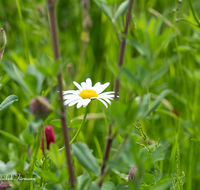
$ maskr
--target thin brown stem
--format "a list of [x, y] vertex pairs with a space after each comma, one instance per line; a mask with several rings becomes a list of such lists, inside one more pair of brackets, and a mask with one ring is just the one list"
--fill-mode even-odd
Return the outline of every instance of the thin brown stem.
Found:
[[105, 150], [103, 159], [103, 163], [101, 167], [101, 175], [103, 172], [105, 167], [105, 163], [108, 159], [112, 143], [112, 141], [114, 137], [114, 136], [111, 135], [111, 125], [110, 123], [109, 128], [107, 139], [106, 149]]
[[[96, 185], [101, 186], [103, 179], [110, 170], [110, 166], [107, 166], [104, 170], [104, 171], [98, 178], [96, 182]], [[122, 148], [125, 146], [127, 139], [126, 137], [124, 140], [120, 145], [117, 151], [112, 158], [111, 161], [115, 161], [118, 156], [122, 150]]]
[[[61, 116], [60, 114], [62, 124], [62, 128], [64, 141], [67, 164], [68, 165], [69, 173], [70, 184], [73, 189], [75, 186], [75, 177], [72, 163], [72, 159], [70, 150], [69, 139], [69, 134], [67, 125], [66, 120], [66, 115], [64, 106], [63, 101], [63, 96], [62, 94], [63, 90], [62, 79], [62, 75], [61, 72], [58, 76], [58, 83], [59, 93], [61, 104]], [[58, 60], [60, 57], [59, 46], [58, 37], [57, 26], [55, 16], [55, 4], [53, 0], [47, 0], [47, 3], [49, 11], [50, 20], [51, 28], [50, 27], [52, 38], [52, 43], [54, 52], [54, 56], [55, 60]]]
[[[131, 14], [134, 1], [135, 0], [130, 0], [128, 8], [128, 11], [126, 17], [126, 21], [124, 31], [123, 33], [125, 37], [126, 36], [128, 32], [128, 28], [131, 18]], [[121, 41], [120, 49], [119, 54], [118, 62], [118, 66], [121, 67], [123, 64], [124, 55], [126, 43], [126, 39], [124, 36]], [[117, 99], [118, 94], [120, 85], [119, 83], [119, 79], [117, 78], [116, 77], [115, 84], [115, 99]]]
[[[112, 135], [111, 127], [113, 126], [109, 125], [109, 129], [107, 137], [108, 137], [107, 139], [106, 148], [104, 154], [103, 161], [101, 169], [101, 174], [99, 179], [97, 185], [101, 187], [103, 180], [103, 179], [107, 172], [107, 169], [109, 172], [109, 169], [104, 168], [107, 166], [105, 164], [109, 157], [110, 152], [112, 144], [113, 138], [114, 140], [115, 135]], [[128, 27], [131, 19], [131, 13], [134, 1], [135, 0], [130, 0], [128, 10], [126, 17], [126, 21], [124, 30], [123, 34], [126, 35], [127, 35], [128, 31]], [[125, 49], [126, 43], [126, 38], [123, 37], [121, 43], [120, 47], [118, 63], [118, 67], [121, 67], [123, 63]], [[119, 86], [119, 81], [116, 77], [115, 84], [115, 93], [114, 98], [116, 99], [118, 98]]]

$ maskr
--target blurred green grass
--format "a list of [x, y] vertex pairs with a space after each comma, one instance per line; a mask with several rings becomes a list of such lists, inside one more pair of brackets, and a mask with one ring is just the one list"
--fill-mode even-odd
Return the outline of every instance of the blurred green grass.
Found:
[[[166, 151], [165, 159], [159, 162], [162, 175], [170, 177], [175, 170], [175, 160], [176, 149], [179, 148], [179, 170], [185, 172], [185, 181], [184, 190], [197, 189], [199, 185], [199, 145], [192, 142], [191, 138], [199, 138], [200, 133], [199, 126], [200, 119], [199, 114], [200, 108], [199, 93], [200, 72], [199, 68], [200, 58], [199, 28], [184, 22], [176, 22], [176, 18], [185, 18], [194, 23], [194, 19], [186, 1], [180, 4], [174, 0], [164, 1], [153, 0], [149, 1], [135, 1], [127, 43], [123, 67], [139, 77], [136, 82], [126, 72], [122, 72], [120, 96], [122, 100], [126, 101], [131, 97], [140, 96], [147, 93], [159, 94], [165, 89], [172, 89], [174, 93], [166, 98], [176, 110], [181, 119], [177, 120], [162, 112], [166, 108], [162, 105], [141, 124], [147, 136], [149, 142], [166, 142], [170, 144]], [[92, 26], [89, 30], [89, 43], [84, 42], [81, 37], [85, 32], [82, 24], [83, 18], [83, 9], [78, 1], [68, 0], [59, 0], [57, 6], [57, 16], [62, 62], [68, 65], [63, 69], [64, 90], [75, 89], [72, 81], [82, 82], [89, 76], [93, 82], [111, 82], [108, 91], [113, 90], [115, 77], [112, 64], [117, 64], [120, 43], [119, 38], [120, 34], [123, 30], [125, 15], [113, 23], [99, 8], [92, 0], [90, 4], [89, 14], [92, 20]], [[45, 1], [13, 0], [8, 1], [0, 0], [0, 27], [5, 29], [8, 41], [4, 53], [3, 60], [10, 60], [18, 67], [20, 72], [25, 73], [29, 64], [47, 67], [54, 62]], [[0, 74], [3, 85], [0, 96], [0, 100], [11, 94], [17, 95], [19, 101], [14, 103], [10, 108], [0, 113], [0, 129], [10, 133], [18, 137], [32, 119], [31, 115], [24, 111], [25, 107], [29, 105], [32, 96], [24, 91], [20, 87], [5, 70], [4, 62], [2, 60]], [[107, 121], [102, 119], [89, 120], [81, 135], [76, 140], [86, 142], [96, 158], [102, 159], [108, 127]], [[47, 96], [52, 103], [56, 105], [56, 77], [45, 77], [40, 94]], [[1, 145], [0, 160], [8, 162], [8, 151], [9, 139], [1, 135]], [[90, 107], [90, 113], [102, 113], [101, 103], [93, 101]], [[68, 108], [72, 118], [83, 114], [83, 108], [77, 110], [75, 106]], [[58, 146], [62, 148], [61, 130], [55, 127]], [[193, 0], [192, 3], [197, 15], [200, 8], [199, 0]], [[109, 7], [114, 11], [121, 1], [110, 1]], [[113, 180], [116, 184], [123, 183], [122, 179], [113, 174]], [[116, 149], [120, 141], [116, 139], [112, 146]], [[80, 175], [83, 170], [76, 166], [76, 174]], [[159, 12], [164, 17], [158, 17], [151, 10]], [[172, 11], [176, 6], [180, 7], [176, 14]], [[51, 118], [56, 118], [56, 114], [52, 113]], [[22, 18], [18, 15], [21, 10]], [[169, 21], [173, 27], [168, 26]], [[18, 152], [24, 153], [23, 149]], [[16, 6], [19, 1], [19, 7]]]

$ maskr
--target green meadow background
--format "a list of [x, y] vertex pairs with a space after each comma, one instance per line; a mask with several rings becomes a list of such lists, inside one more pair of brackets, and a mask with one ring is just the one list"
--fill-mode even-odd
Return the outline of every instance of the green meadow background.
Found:
[[[98, 172], [94, 171], [96, 166], [98, 171], [101, 165], [106, 143], [109, 120], [109, 112], [117, 127], [113, 126], [113, 131], [117, 131], [116, 137], [113, 142], [110, 157], [117, 151], [120, 145], [129, 133], [127, 142], [116, 160], [108, 162], [111, 168], [110, 172], [106, 175], [102, 189], [106, 190], [119, 189], [177, 189], [194, 190], [199, 188], [200, 184], [200, 122], [200, 26], [199, 14], [200, 6], [199, 0], [185, 0], [181, 1], [173, 0], [146, 0], [134, 1], [128, 35], [123, 65], [119, 70], [117, 66], [120, 44], [125, 24], [127, 1], [117, 0], [90, 0], [90, 8], [85, 8], [80, 0], [58, 0], [56, 8], [62, 67], [58, 69], [58, 64], [54, 62], [46, 3], [44, 0], [33, 1], [29, 0], [0, 0], [0, 28], [4, 28], [7, 36], [7, 42], [2, 60], [0, 64], [1, 87], [0, 94], [0, 102], [13, 93], [19, 98], [12, 106], [0, 112], [0, 166], [7, 168], [4, 172], [0, 170], [0, 174], [5, 175], [14, 172], [20, 173], [24, 177], [32, 177], [36, 179], [29, 187], [29, 182], [11, 181], [13, 189], [68, 189], [68, 174], [65, 163], [64, 158], [57, 164], [58, 159], [54, 159], [46, 168], [41, 168], [41, 163], [44, 158], [40, 149], [33, 161], [31, 151], [36, 141], [36, 136], [39, 125], [31, 113], [29, 107], [31, 99], [37, 95], [45, 96], [54, 107], [58, 108], [57, 75], [62, 70], [64, 90], [76, 89], [72, 81], [80, 83], [88, 78], [92, 79], [93, 85], [97, 82], [111, 82], [106, 91], [113, 91], [116, 76], [120, 78], [119, 104], [116, 104], [116, 113], [119, 117], [106, 110], [100, 101], [92, 101], [89, 105], [90, 116], [76, 141], [85, 143], [88, 148], [86, 152], [92, 152], [96, 164], [91, 171], [84, 165], [80, 161], [76, 154], [72, 151], [75, 173], [79, 180], [77, 189], [96, 189], [90, 184], [98, 178]], [[63, 144], [61, 125], [54, 121], [60, 117], [53, 111], [45, 121], [44, 125], [52, 124], [56, 135], [56, 147], [61, 148]], [[83, 115], [85, 108], [76, 109], [76, 106], [66, 107], [69, 117], [73, 118]], [[133, 166], [138, 166], [138, 178], [132, 182], [128, 179], [128, 171]], [[143, 102], [136, 110], [127, 108], [130, 101]], [[69, 128], [71, 138], [76, 133], [78, 123]], [[58, 177], [60, 171], [64, 171], [62, 179], [56, 181], [53, 174]], [[139, 115], [133, 122], [130, 117], [126, 118], [127, 114]], [[29, 173], [31, 162], [35, 162], [33, 174]], [[85, 186], [80, 184], [83, 174], [86, 180]], [[126, 122], [130, 120], [128, 129], [120, 124]], [[193, 9], [189, 6], [191, 2]], [[43, 181], [41, 186], [41, 176]]]

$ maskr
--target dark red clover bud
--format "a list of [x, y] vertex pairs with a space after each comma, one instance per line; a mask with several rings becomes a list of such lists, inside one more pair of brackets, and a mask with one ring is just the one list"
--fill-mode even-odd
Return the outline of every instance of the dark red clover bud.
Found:
[[130, 169], [129, 174], [129, 178], [132, 182], [133, 181], [137, 173], [137, 169], [138, 170], [136, 166], [134, 166]]
[[55, 143], [55, 136], [53, 128], [51, 125], [45, 126], [45, 130], [44, 128], [45, 133], [47, 148], [48, 149], [49, 149], [50, 143]]
[[4, 182], [0, 184], [0, 190], [9, 190], [12, 186], [8, 183], [6, 182]]
[[[52, 126], [51, 125], [47, 125], [47, 127], [46, 125], [44, 131], [46, 142], [46, 148], [49, 149], [50, 147], [50, 143], [55, 143], [55, 134]], [[42, 133], [41, 142], [41, 147], [40, 147], [42, 150], [44, 155], [44, 136]]]
[[[30, 108], [32, 112], [36, 118], [44, 118], [48, 116], [50, 109], [49, 107], [48, 107], [38, 100], [34, 98], [31, 101], [31, 103]], [[40, 96], [41, 100], [47, 103], [49, 103], [48, 99], [42, 96]]]

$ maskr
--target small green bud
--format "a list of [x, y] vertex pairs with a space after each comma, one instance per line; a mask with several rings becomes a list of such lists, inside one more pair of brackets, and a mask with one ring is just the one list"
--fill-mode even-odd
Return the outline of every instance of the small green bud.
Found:
[[3, 28], [1, 28], [0, 31], [0, 51], [4, 48], [7, 41], [5, 32]]

